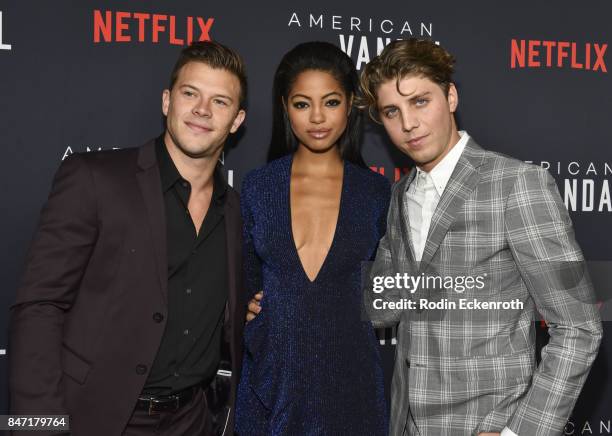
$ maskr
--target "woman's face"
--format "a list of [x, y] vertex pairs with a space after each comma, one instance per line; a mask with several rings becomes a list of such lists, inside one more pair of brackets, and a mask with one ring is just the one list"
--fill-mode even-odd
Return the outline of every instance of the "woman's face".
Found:
[[307, 70], [298, 75], [290, 91], [285, 103], [288, 116], [293, 132], [301, 145], [314, 152], [325, 152], [335, 146], [339, 138], [346, 129], [351, 103], [344, 92], [340, 84], [330, 73], [314, 70]]

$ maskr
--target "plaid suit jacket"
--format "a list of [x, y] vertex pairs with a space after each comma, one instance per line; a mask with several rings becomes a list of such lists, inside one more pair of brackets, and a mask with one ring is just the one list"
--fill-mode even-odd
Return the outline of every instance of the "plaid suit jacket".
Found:
[[[520, 436], [549, 436], [561, 434], [597, 353], [602, 334], [602, 326], [581, 251], [574, 238], [571, 221], [552, 178], [544, 169], [483, 149], [470, 139], [456, 166], [434, 213], [421, 262], [414, 261], [404, 194], [415, 176], [415, 169], [394, 186], [388, 218], [387, 233], [380, 242], [369, 278], [409, 274], [422, 280], [438, 277], [417, 289], [407, 290], [405, 282], [373, 292], [370, 286], [365, 293], [366, 310], [376, 327], [397, 327], [397, 346], [391, 396], [391, 435], [452, 436], [502, 430], [506, 425]], [[542, 351], [542, 363], [535, 367], [535, 322], [538, 310], [549, 326], [550, 341]], [[467, 301], [515, 302], [515, 307], [507, 309], [460, 309], [460, 299]], [[374, 309], [384, 303], [412, 301], [415, 309]], [[439, 310], [420, 307], [421, 300], [432, 302], [455, 302], [457, 309], [449, 305]], [[469, 280], [479, 280], [485, 286], [465, 289]]]

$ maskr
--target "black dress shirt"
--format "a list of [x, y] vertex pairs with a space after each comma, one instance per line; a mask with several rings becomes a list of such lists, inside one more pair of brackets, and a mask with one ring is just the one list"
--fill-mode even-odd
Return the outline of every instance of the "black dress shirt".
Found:
[[168, 318], [162, 341], [143, 391], [148, 394], [167, 395], [198, 384], [207, 384], [214, 376], [220, 361], [223, 319], [228, 295], [228, 287], [224, 206], [227, 184], [218, 167], [214, 170], [213, 192], [209, 208], [198, 233], [187, 208], [191, 190], [189, 182], [182, 178], [169, 155], [162, 136], [156, 140], [156, 151], [160, 172], [166, 216], [168, 268]]

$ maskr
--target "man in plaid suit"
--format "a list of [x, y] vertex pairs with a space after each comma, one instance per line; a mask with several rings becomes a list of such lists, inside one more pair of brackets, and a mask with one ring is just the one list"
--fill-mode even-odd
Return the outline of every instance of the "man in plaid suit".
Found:
[[[446, 51], [428, 40], [395, 41], [367, 65], [361, 77], [367, 106], [371, 115], [378, 116], [394, 144], [415, 161], [416, 167], [394, 186], [385, 237], [381, 240], [371, 274], [373, 292], [366, 291], [365, 307], [376, 327], [397, 326], [396, 362], [392, 384], [391, 436], [493, 435], [547, 436], [561, 435], [598, 350], [603, 330], [581, 251], [575, 240], [571, 222], [552, 177], [541, 168], [481, 148], [466, 132], [458, 132], [454, 116], [459, 97], [452, 80], [454, 58]], [[542, 361], [536, 368], [534, 320], [538, 311], [549, 324], [550, 341], [542, 351]], [[422, 281], [417, 285], [406, 278], [410, 276]]]

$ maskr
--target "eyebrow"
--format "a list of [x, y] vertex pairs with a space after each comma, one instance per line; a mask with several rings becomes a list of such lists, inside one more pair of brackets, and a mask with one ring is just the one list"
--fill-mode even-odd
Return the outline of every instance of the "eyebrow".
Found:
[[[432, 93], [430, 91], [426, 91], [409, 98], [410, 101], [413, 101], [428, 95]], [[387, 105], [379, 109], [379, 110], [383, 110], [391, 108], [397, 108], [397, 105], [391, 104], [392, 105]]]
[[[229, 96], [224, 94], [216, 94], [212, 96], [218, 98], [223, 98], [228, 100], [233, 103], [233, 99]], [[179, 86], [179, 88], [183, 88], [186, 87], [194, 90], [198, 92], [200, 92], [200, 90], [196, 87], [192, 85], [188, 84], [183, 84]]]
[[[333, 91], [321, 97], [323, 99], [333, 95], [337, 95], [341, 97], [342, 97], [342, 94], [336, 91]], [[303, 94], [296, 94], [291, 97], [292, 100], [297, 97], [306, 98], [304, 99], [312, 100], [312, 98]]]
[[415, 100], [421, 98], [430, 94], [431, 94], [431, 91], [425, 91], [425, 92], [418, 94], [413, 97], [410, 97], [411, 102], [413, 100]]

